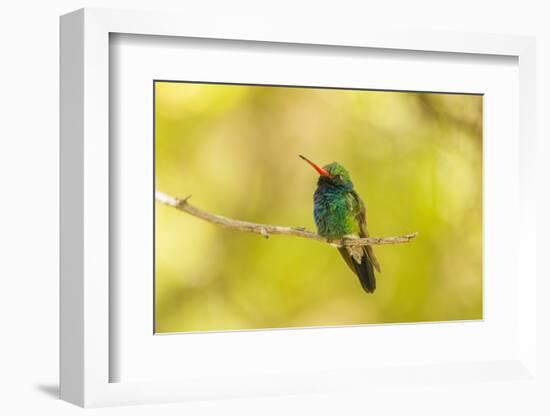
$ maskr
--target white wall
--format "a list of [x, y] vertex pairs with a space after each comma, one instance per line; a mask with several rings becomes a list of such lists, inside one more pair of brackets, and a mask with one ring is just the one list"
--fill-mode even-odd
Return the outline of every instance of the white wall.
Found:
[[[73, 414], [82, 410], [55, 399], [58, 373], [58, 276], [58, 201], [58, 16], [83, 6], [145, 9], [176, 10], [203, 15], [211, 13], [233, 14], [238, 13], [267, 16], [284, 24], [285, 19], [302, 20], [305, 31], [311, 22], [324, 22], [328, 30], [337, 30], [339, 25], [363, 25], [380, 24], [449, 30], [536, 35], [538, 39], [538, 79], [539, 185], [544, 191], [539, 210], [541, 235], [549, 232], [549, 213], [548, 179], [549, 145], [550, 130], [545, 120], [550, 112], [550, 43], [549, 16], [544, 1], [431, 1], [427, 0], [401, 1], [334, 1], [329, 5], [321, 2], [274, 0], [268, 2], [237, 0], [226, 2], [205, 1], [199, 2], [148, 0], [78, 1], [56, 0], [14, 0], [3, 3], [0, 12], [0, 140], [1, 214], [0, 219], [2, 282], [0, 293], [0, 314], [2, 326], [0, 349], [0, 414]], [[248, 414], [390, 414], [395, 401], [410, 401], [411, 414], [544, 414], [541, 398], [544, 392], [530, 391], [527, 385], [525, 394], [517, 394], [517, 387], [501, 384], [493, 387], [488, 398], [469, 386], [440, 386], [438, 396], [424, 394], [421, 388], [397, 394], [390, 391], [383, 397], [360, 396], [343, 393], [329, 395], [228, 401], [96, 410], [100, 414], [227, 414], [237, 413]], [[549, 282], [542, 279], [539, 289], [541, 302], [550, 296]], [[549, 307], [540, 302], [545, 318], [540, 327], [549, 328]], [[549, 276], [549, 267], [540, 263], [541, 276]], [[545, 350], [549, 351], [549, 335], [545, 335]]]

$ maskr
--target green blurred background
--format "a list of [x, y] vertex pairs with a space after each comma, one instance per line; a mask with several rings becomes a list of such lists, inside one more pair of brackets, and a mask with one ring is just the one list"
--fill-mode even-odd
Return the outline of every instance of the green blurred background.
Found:
[[334, 248], [322, 243], [290, 236], [263, 237], [217, 227], [167, 206], [156, 204], [155, 332], [170, 332], [406, 322], [482, 319], [482, 96], [464, 95], [155, 82], [155, 149], [156, 189], [176, 197], [192, 196], [190, 202], [205, 210], [237, 219], [280, 225], [303, 226], [315, 231], [312, 213], [312, 198], [318, 175], [297, 156], [302, 153], [320, 165], [337, 160], [349, 170], [355, 187], [367, 205], [367, 222], [371, 236], [389, 236], [418, 231], [419, 235], [409, 244], [374, 246], [383, 271], [377, 277], [377, 291], [368, 296]]

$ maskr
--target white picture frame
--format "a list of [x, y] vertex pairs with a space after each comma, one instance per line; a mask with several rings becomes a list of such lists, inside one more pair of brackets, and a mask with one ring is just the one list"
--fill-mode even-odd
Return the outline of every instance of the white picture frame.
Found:
[[[304, 33], [300, 27], [284, 27], [243, 17], [239, 22], [222, 20], [207, 22], [183, 15], [99, 9], [83, 9], [61, 17], [61, 390], [61, 398], [84, 407], [190, 400], [197, 398], [237, 397], [270, 394], [331, 391], [354, 386], [409, 382], [414, 379], [424, 382], [458, 380], [475, 383], [485, 379], [486, 374], [501, 374], [507, 381], [536, 379], [536, 319], [535, 216], [534, 160], [535, 156], [535, 40], [529, 37], [461, 33], [383, 32], [356, 27], [340, 33], [328, 32], [321, 27]], [[384, 367], [363, 372], [341, 367], [321, 378], [317, 373], [295, 375], [291, 368], [281, 368], [280, 376], [237, 378], [235, 374], [223, 373], [179, 381], [113, 382], [110, 367], [119, 359], [110, 347], [113, 330], [110, 313], [114, 308], [109, 278], [113, 265], [109, 250], [112, 221], [110, 217], [110, 173], [115, 167], [109, 153], [109, 107], [110, 85], [109, 67], [110, 35], [118, 33], [157, 36], [217, 39], [294, 44], [434, 52], [444, 54], [501, 55], [518, 58], [519, 72], [519, 148], [517, 232], [518, 244], [516, 272], [522, 270], [521, 285], [517, 289], [517, 332], [514, 337], [518, 344], [515, 353], [499, 360], [456, 364], [451, 362], [424, 366], [419, 362], [415, 370]], [[327, 333], [327, 337], [338, 337], [338, 333]]]

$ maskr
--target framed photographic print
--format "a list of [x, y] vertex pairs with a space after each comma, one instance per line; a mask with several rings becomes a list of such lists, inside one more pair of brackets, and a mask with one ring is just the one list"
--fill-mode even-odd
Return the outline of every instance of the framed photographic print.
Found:
[[533, 201], [534, 40], [522, 37], [465, 34], [385, 33], [360, 29], [340, 34], [278, 27], [242, 19], [238, 34], [231, 23], [210, 24], [169, 14], [86, 9], [61, 17], [61, 245], [61, 397], [82, 407], [358, 389], [368, 386], [369, 391], [437, 383], [521, 382], [535, 377], [535, 316], [534, 218], [527, 213]]

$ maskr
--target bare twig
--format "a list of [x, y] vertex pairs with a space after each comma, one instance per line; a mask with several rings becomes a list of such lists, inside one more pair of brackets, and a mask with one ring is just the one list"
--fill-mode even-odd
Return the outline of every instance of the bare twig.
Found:
[[156, 194], [156, 200], [161, 203], [170, 206], [211, 223], [224, 227], [246, 232], [257, 233], [267, 238], [272, 234], [287, 235], [300, 237], [319, 241], [331, 244], [337, 246], [358, 246], [407, 243], [418, 235], [416, 232], [399, 236], [389, 237], [348, 238], [340, 240], [330, 240], [317, 234], [307, 230], [302, 227], [290, 227], [253, 223], [245, 221], [232, 219], [218, 215], [212, 214], [197, 208], [188, 202], [189, 196], [183, 199], [178, 199], [157, 191]]

